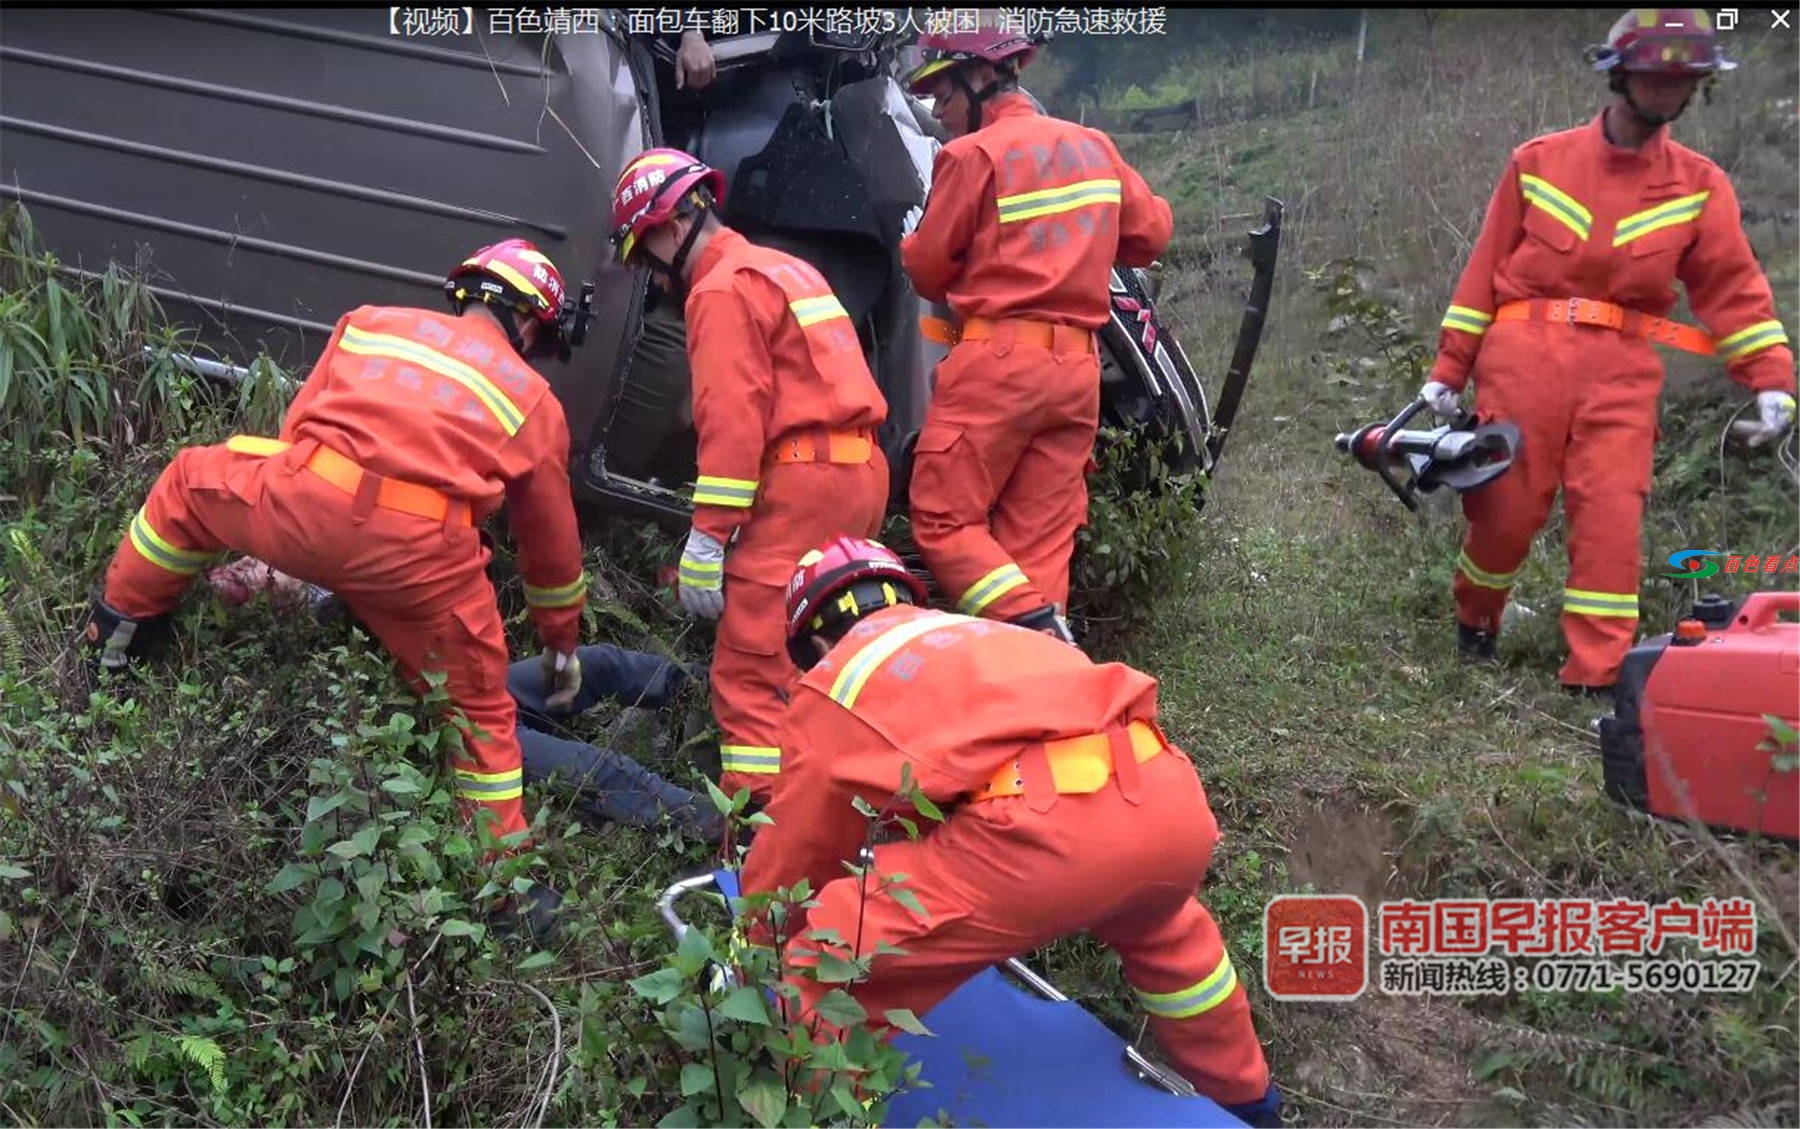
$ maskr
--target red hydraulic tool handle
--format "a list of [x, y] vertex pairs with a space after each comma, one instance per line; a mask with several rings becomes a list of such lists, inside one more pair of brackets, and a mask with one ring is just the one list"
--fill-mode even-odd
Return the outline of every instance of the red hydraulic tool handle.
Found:
[[1763, 629], [1774, 623], [1782, 612], [1800, 612], [1800, 591], [1783, 591], [1779, 592], [1757, 592], [1749, 596], [1728, 631], [1755, 632]]

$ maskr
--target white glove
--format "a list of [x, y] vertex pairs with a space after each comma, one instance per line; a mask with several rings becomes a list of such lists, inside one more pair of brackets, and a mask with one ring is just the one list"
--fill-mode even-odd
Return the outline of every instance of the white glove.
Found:
[[1760, 446], [1785, 434], [1793, 421], [1795, 412], [1795, 398], [1787, 392], [1771, 390], [1757, 393], [1756, 401], [1762, 424], [1749, 434], [1748, 442], [1751, 447]]
[[697, 529], [691, 528], [679, 566], [677, 595], [682, 606], [691, 613], [709, 619], [718, 619], [724, 610], [723, 571], [725, 548], [718, 540]]
[[1419, 391], [1418, 397], [1425, 400], [1437, 416], [1443, 419], [1450, 419], [1460, 414], [1459, 393], [1439, 382], [1431, 381], [1423, 385]]
[[917, 227], [923, 216], [923, 207], [915, 206], [902, 218], [901, 231], [902, 236], [911, 234]]
[[546, 692], [545, 709], [558, 713], [570, 711], [582, 685], [582, 668], [578, 655], [574, 653], [559, 653], [547, 648], [542, 655], [544, 685]]

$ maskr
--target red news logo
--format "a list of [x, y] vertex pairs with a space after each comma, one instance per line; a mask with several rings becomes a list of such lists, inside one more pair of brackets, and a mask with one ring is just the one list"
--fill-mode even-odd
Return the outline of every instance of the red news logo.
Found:
[[1369, 916], [1365, 903], [1355, 895], [1284, 895], [1273, 898], [1265, 908], [1264, 937], [1264, 982], [1271, 997], [1286, 1000], [1345, 1001], [1359, 998], [1368, 987]]

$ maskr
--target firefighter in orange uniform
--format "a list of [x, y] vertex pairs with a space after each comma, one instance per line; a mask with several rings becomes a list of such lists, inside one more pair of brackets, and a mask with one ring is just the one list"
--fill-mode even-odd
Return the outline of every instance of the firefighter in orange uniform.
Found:
[[957, 318], [950, 355], [939, 365], [928, 415], [915, 449], [910, 494], [913, 537], [940, 585], [965, 614], [1003, 619], [1071, 639], [1064, 617], [1076, 534], [1087, 518], [1087, 475], [1098, 425], [1100, 377], [1095, 333], [1110, 317], [1110, 273], [1115, 261], [1148, 267], [1167, 246], [1172, 234], [1172, 210], [1121, 157], [1105, 133], [1040, 114], [1017, 86], [1017, 71], [1033, 57], [1038, 41], [985, 26], [978, 31], [926, 36], [921, 42], [926, 60], [906, 78], [912, 94], [933, 98], [932, 115], [955, 136], [936, 156], [929, 199], [915, 230], [902, 241], [902, 259], [916, 292], [930, 301], [947, 303]]
[[[782, 729], [785, 780], [745, 861], [742, 894], [767, 894], [807, 879], [818, 905], [783, 927], [788, 939], [822, 930], [861, 940], [859, 954], [821, 943], [840, 957], [874, 955], [870, 978], [850, 989], [871, 1017], [900, 1007], [923, 1015], [972, 975], [1066, 935], [1087, 931], [1114, 950], [1163, 1050], [1195, 1088], [1254, 1125], [1278, 1124], [1279, 1099], [1253, 1026], [1249, 1003], [1213, 918], [1196, 897], [1219, 833], [1194, 765], [1157, 727], [1157, 682], [1119, 663], [1099, 664], [1041, 632], [923, 608], [925, 589], [889, 550], [873, 542], [840, 537], [803, 557], [786, 596], [789, 654], [803, 670]], [[875, 893], [860, 907], [860, 880], [842, 869], [857, 857], [868, 826], [852, 800], [908, 814], [912, 805], [896, 800], [903, 768], [947, 817], [917, 838], [875, 845], [872, 873], [900, 874], [927, 914], [921, 919], [888, 894]], [[831, 985], [789, 972], [805, 1010]], [[746, 940], [768, 948], [777, 940], [765, 915], [746, 921]], [[817, 951], [792, 957], [798, 968], [817, 961]]]
[[[402, 307], [359, 307], [341, 318], [316, 365], [290, 405], [279, 439], [245, 436], [180, 452], [161, 475], [110, 564], [87, 635], [103, 668], [121, 668], [166, 630], [166, 617], [195, 576], [231, 549], [336, 593], [422, 691], [424, 672], [444, 672], [450, 700], [476, 729], [452, 762], [465, 812], [491, 812], [497, 836], [524, 833], [521, 760], [508, 681], [508, 652], [479, 523], [508, 503], [532, 616], [544, 645], [548, 685], [571, 692], [581, 685], [576, 649], [587, 580], [566, 468], [569, 434], [562, 408], [528, 358], [569, 354], [563, 281], [552, 262], [528, 242], [514, 238], [474, 252], [445, 281], [453, 314]], [[555, 893], [539, 886], [534, 902], [555, 901]]]
[[719, 621], [711, 678], [715, 718], [721, 730], [722, 788], [729, 794], [748, 787], [756, 803], [767, 804], [780, 771], [779, 727], [786, 691], [798, 675], [783, 656], [782, 597], [795, 561], [812, 546], [837, 533], [873, 535], [883, 519], [889, 486], [887, 463], [875, 437], [888, 409], [862, 354], [856, 329], [821, 273], [803, 260], [753, 243], [717, 219], [725, 189], [724, 176], [685, 152], [663, 148], [642, 152], [620, 175], [613, 202], [613, 237], [620, 263], [643, 264], [684, 304], [698, 446], [695, 515], [679, 567], [678, 597], [689, 612]]
[[[1639, 9], [1618, 19], [1605, 45], [1588, 50], [1594, 68], [1608, 73], [1613, 100], [1590, 124], [1530, 140], [1515, 150], [1489, 206], [1485, 224], [1444, 317], [1437, 360], [1421, 393], [1442, 416], [1455, 414], [1458, 394], [1473, 376], [1478, 415], [1516, 422], [1524, 442], [1510, 473], [1463, 499], [1469, 527], [1453, 586], [1463, 655], [1492, 660], [1507, 597], [1560, 486], [1569, 524], [1569, 562], [1560, 622], [1570, 651], [1559, 680], [1573, 692], [1611, 688], [1637, 628], [1641, 515], [1651, 479], [1662, 371], [1655, 344], [1719, 356], [1733, 381], [1755, 394], [1761, 420], [1753, 444], [1780, 437], [1794, 417], [1795, 364], [1767, 282], [1745, 236], [1733, 187], [1718, 165], [1671, 139], [1667, 125], [1684, 110], [1698, 83], [1737, 65], [1723, 58], [1707, 12], [1695, 9]], [[1668, 321], [1679, 279], [1704, 332]]]

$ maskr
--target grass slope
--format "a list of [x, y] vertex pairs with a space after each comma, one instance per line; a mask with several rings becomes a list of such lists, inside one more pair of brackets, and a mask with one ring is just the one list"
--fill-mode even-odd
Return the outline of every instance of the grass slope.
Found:
[[[1265, 191], [1290, 204], [1277, 302], [1238, 427], [1202, 518], [1171, 535], [1145, 623], [1115, 651], [1160, 676], [1167, 728], [1198, 761], [1225, 834], [1208, 887], [1297, 1124], [1687, 1124], [1730, 1115], [1743, 1125], [1795, 1123], [1795, 853], [1638, 818], [1603, 799], [1589, 706], [1555, 692], [1562, 535], [1554, 517], [1518, 589], [1539, 614], [1508, 635], [1500, 668], [1468, 669], [1453, 661], [1448, 584], [1461, 524], [1451, 506], [1414, 517], [1330, 447], [1331, 436], [1404, 403], [1506, 150], [1533, 133], [1582, 121], [1595, 105], [1595, 80], [1567, 62], [1575, 21], [1507, 13], [1383, 13], [1371, 28], [1371, 63], [1353, 88], [1338, 44], [1315, 110], [1187, 135], [1119, 139], [1179, 216], [1164, 304], [1204, 373], [1223, 372], [1242, 296], [1238, 244]], [[694, 1086], [672, 1034], [628, 985], [668, 957], [653, 894], [705, 854], [665, 834], [584, 825], [561, 788], [531, 790], [547, 832], [539, 866], [573, 896], [570, 932], [555, 954], [534, 954], [467, 928], [468, 891], [516, 875], [481, 871], [458, 836], [437, 766], [441, 739], [367, 640], [255, 607], [228, 616], [195, 599], [181, 615], [181, 650], [120, 701], [88, 696], [66, 645], [113, 546], [172, 448], [267, 425], [281, 405], [264, 381], [227, 398], [171, 366], [155, 307], [124, 278], [81, 293], [57, 286], [16, 243], [0, 279], [0, 699], [0, 1110], [14, 1124], [418, 1123], [654, 1124]], [[1270, 895], [1310, 889], [1386, 900], [1404, 896], [1754, 898], [1765, 977], [1746, 997], [1523, 995], [1467, 1003], [1370, 995], [1350, 1005], [1273, 1003], [1261, 991], [1261, 918]], [[1707, 366], [1675, 362], [1646, 537], [1647, 576], [1677, 547], [1793, 551], [1796, 489], [1768, 455], [1719, 450], [1718, 433], [1743, 400]], [[1793, 332], [1794, 58], [1749, 41], [1750, 66], [1677, 131], [1732, 170]], [[701, 657], [708, 645], [645, 582], [671, 556], [666, 537], [613, 528], [596, 535], [588, 637]], [[1036, 957], [1063, 989], [1131, 1035], [1143, 1031], [1111, 959], [1090, 943], [1069, 940]], [[699, 777], [687, 753], [606, 711], [580, 725], [688, 783]], [[1665, 628], [1692, 591], [1648, 578], [1645, 630]], [[520, 655], [534, 652], [505, 552], [496, 571]], [[1308, 67], [1265, 59], [1264, 79], [1206, 75], [1237, 94]], [[699, 697], [684, 703], [670, 731], [705, 716]], [[1329, 265], [1348, 256], [1370, 265], [1343, 276]]]
[[[1586, 121], [1604, 94], [1595, 78], [1554, 62], [1570, 23], [1548, 18], [1519, 51], [1497, 51], [1518, 13], [1453, 14], [1467, 51], [1403, 40], [1342, 104], [1195, 134], [1121, 137], [1121, 148], [1175, 204], [1179, 226], [1165, 298], [1194, 360], [1209, 376], [1225, 369], [1244, 276], [1234, 256], [1265, 192], [1289, 203], [1282, 282], [1239, 423], [1203, 519], [1185, 538], [1168, 597], [1128, 654], [1162, 677], [1164, 711], [1200, 767], [1226, 835], [1206, 898], [1221, 918], [1277, 1070], [1305, 1124], [1690, 1124], [1726, 1114], [1784, 1124], [1795, 1119], [1796, 875], [1792, 848], [1738, 841], [1626, 813], [1604, 798], [1593, 718], [1601, 707], [1559, 693], [1557, 607], [1566, 558], [1559, 510], [1540, 539], [1515, 595], [1537, 614], [1506, 634], [1500, 668], [1466, 668], [1455, 661], [1449, 585], [1463, 522], [1446, 499], [1413, 518], [1375, 479], [1332, 449], [1331, 435], [1394, 412], [1422, 381], [1437, 322], [1508, 148], [1537, 133]], [[1261, 913], [1268, 896], [1305, 890], [1356, 893], [1371, 903], [1407, 897], [1753, 898], [1765, 973], [1748, 996], [1527, 994], [1476, 1002], [1371, 995], [1347, 1005], [1275, 1003], [1260, 991]], [[1644, 634], [1667, 630], [1696, 593], [1693, 583], [1655, 579], [1670, 552], [1690, 546], [1789, 554], [1800, 541], [1795, 484], [1770, 454], [1721, 448], [1722, 427], [1749, 399], [1715, 367], [1673, 357], [1645, 538]], [[1732, 171], [1791, 336], [1795, 331], [1793, 51], [1746, 41], [1752, 62], [1677, 126], [1677, 136]], [[1111, 963], [1089, 946], [1065, 945], [1056, 956], [1060, 975], [1094, 986], [1089, 1005], [1105, 1011], [1116, 998]], [[1731, 597], [1794, 580], [1719, 576], [1709, 583]], [[1331, 265], [1351, 257], [1368, 265], [1343, 275]]]

